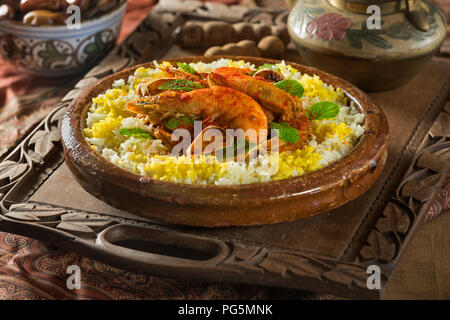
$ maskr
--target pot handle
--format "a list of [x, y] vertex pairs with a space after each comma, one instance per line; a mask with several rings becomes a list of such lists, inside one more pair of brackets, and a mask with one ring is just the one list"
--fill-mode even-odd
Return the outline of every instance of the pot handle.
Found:
[[150, 227], [128, 224], [119, 224], [108, 227], [97, 236], [96, 243], [110, 254], [118, 259], [122, 259], [126, 257], [127, 261], [134, 264], [139, 269], [153, 270], [159, 273], [169, 269], [186, 272], [186, 271], [197, 272], [206, 268], [215, 266], [221, 262], [229, 256], [229, 249], [227, 245], [221, 241], [180, 232], [169, 231], [156, 227]]

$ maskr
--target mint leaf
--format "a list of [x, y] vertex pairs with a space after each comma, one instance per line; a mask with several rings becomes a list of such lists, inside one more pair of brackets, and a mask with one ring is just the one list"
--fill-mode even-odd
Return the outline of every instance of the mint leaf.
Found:
[[295, 143], [299, 141], [299, 135], [298, 130], [292, 127], [286, 122], [279, 123], [275, 123], [271, 122], [269, 125], [270, 130], [271, 129], [278, 129], [279, 131], [279, 138], [288, 143]]
[[169, 90], [186, 91], [190, 91], [203, 88], [202, 86], [192, 81], [183, 79], [175, 79], [177, 80], [173, 80], [169, 81], [158, 87], [161, 90]]
[[293, 96], [296, 96], [300, 98], [303, 96], [304, 90], [303, 86], [297, 81], [292, 79], [286, 79], [281, 81], [274, 84], [274, 86], [275, 86], [287, 92]]
[[119, 132], [121, 135], [128, 136], [133, 136], [139, 138], [151, 139], [154, 140], [155, 138], [148, 132], [140, 128], [122, 128], [124, 129], [120, 129]]
[[194, 68], [192, 67], [188, 64], [180, 62], [179, 63], [178, 61], [177, 66], [186, 72], [191, 74], [195, 74], [196, 73]]
[[312, 120], [316, 120], [329, 119], [334, 117], [338, 115], [339, 111], [339, 107], [337, 104], [330, 102], [317, 102], [308, 109], [306, 113], [306, 116]]

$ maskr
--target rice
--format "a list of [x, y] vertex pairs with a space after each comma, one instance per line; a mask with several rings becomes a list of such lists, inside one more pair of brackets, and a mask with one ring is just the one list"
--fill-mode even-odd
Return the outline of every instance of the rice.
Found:
[[[194, 161], [192, 157], [182, 156], [178, 157], [172, 156], [161, 140], [142, 139], [131, 136], [124, 136], [119, 133], [120, 129], [137, 128], [149, 131], [153, 127], [124, 109], [126, 102], [140, 98], [137, 92], [139, 85], [144, 79], [162, 77], [161, 70], [140, 67], [127, 79], [116, 80], [111, 88], [94, 98], [88, 112], [84, 134], [86, 139], [97, 152], [116, 165], [137, 174], [178, 183], [226, 185], [246, 184], [276, 180], [303, 175], [323, 168], [341, 159], [350, 153], [364, 132], [364, 115], [357, 110], [353, 103], [348, 104], [342, 91], [324, 83], [318, 76], [303, 74], [283, 61], [277, 65], [285, 78], [294, 79], [300, 82], [305, 90], [301, 99], [304, 107], [308, 107], [319, 101], [326, 101], [338, 104], [340, 108], [339, 114], [331, 119], [312, 121], [313, 136], [307, 145], [295, 151], [259, 155], [248, 163], [229, 161], [219, 161], [215, 158], [202, 156]], [[235, 61], [227, 59], [219, 59], [211, 63], [189, 63], [197, 72], [208, 73], [220, 67], [232, 67], [256, 69], [254, 65], [244, 61]], [[167, 62], [161, 62], [162, 66], [170, 64]]]

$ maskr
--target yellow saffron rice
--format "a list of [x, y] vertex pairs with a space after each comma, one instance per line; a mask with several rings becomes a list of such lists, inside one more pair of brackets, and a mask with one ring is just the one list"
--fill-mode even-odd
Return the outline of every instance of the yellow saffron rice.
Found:
[[[243, 184], [284, 179], [316, 171], [340, 159], [350, 153], [364, 132], [364, 116], [352, 105], [348, 106], [342, 90], [336, 90], [322, 81], [318, 76], [302, 74], [291, 66], [283, 62], [277, 65], [285, 78], [298, 80], [305, 89], [302, 99], [303, 106], [307, 107], [319, 101], [333, 102], [339, 105], [341, 112], [333, 119], [312, 121], [313, 136], [310, 142], [301, 149], [293, 151], [259, 156], [248, 164], [231, 161], [221, 162], [212, 157], [202, 157], [194, 159], [186, 156], [178, 157], [172, 156], [159, 140], [143, 139], [119, 134], [119, 130], [125, 128], [134, 128], [151, 129], [143, 121], [124, 109], [126, 102], [138, 99], [136, 88], [143, 79], [161, 77], [161, 72], [157, 69], [139, 67], [131, 78], [116, 81], [111, 89], [93, 99], [88, 113], [84, 135], [93, 148], [114, 164], [138, 174], [144, 175], [163, 180], [181, 183], [212, 184], [224, 185], [235, 184]], [[197, 72], [210, 72], [217, 68], [226, 66], [256, 69], [254, 66], [244, 61], [235, 61], [227, 59], [221, 59], [208, 64], [199, 62], [190, 64]]]

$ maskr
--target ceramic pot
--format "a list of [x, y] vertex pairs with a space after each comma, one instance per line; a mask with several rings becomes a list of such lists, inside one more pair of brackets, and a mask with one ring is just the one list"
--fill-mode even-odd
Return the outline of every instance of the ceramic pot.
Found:
[[79, 29], [69, 29], [66, 25], [48, 26], [38, 26], [26, 25], [16, 21], [0, 21], [0, 57], [13, 63], [21, 70], [30, 74], [43, 77], [59, 77], [79, 73], [88, 69], [94, 65], [114, 47], [120, 31], [121, 25], [127, 2], [126, 1], [110, 12], [95, 19], [82, 22]]
[[[437, 7], [428, 0], [297, 0], [288, 18], [288, 29], [291, 37], [306, 62], [311, 65], [340, 76], [367, 91], [378, 91], [390, 89], [401, 86], [414, 77], [430, 58], [436, 53], [446, 36], [446, 20]], [[379, 8], [379, 24], [377, 27], [374, 8]]]

